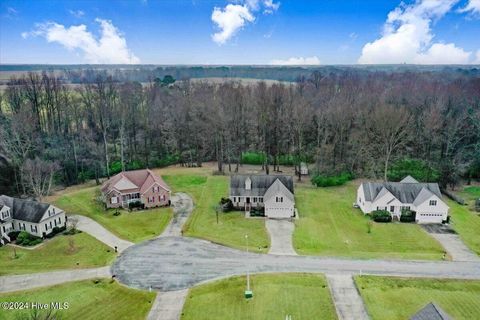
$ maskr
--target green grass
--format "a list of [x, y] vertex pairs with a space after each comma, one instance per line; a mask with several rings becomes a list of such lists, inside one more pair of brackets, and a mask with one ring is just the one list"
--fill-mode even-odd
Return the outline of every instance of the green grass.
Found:
[[439, 306], [454, 319], [461, 320], [480, 319], [480, 281], [450, 280], [424, 279], [415, 279], [363, 276], [357, 276], [355, 280], [372, 319], [387, 320], [398, 320], [408, 319], [430, 302], [434, 302]]
[[[58, 302], [62, 303], [66, 302], [69, 306], [67, 310], [58, 311], [56, 315], [63, 319], [100, 319], [104, 320], [131, 319], [145, 319], [152, 305], [155, 298], [155, 293], [151, 293], [128, 288], [120, 285], [113, 281], [105, 279], [81, 281], [63, 284], [50, 287], [12, 293], [0, 294], [0, 301], [34, 302], [45, 303]], [[0, 318], [5, 320], [28, 316], [31, 311], [2, 310]]]
[[466, 186], [468, 187], [464, 187], [462, 191], [458, 192], [460, 196], [464, 198], [466, 200], [472, 200], [479, 199], [480, 197], [480, 186]]
[[192, 196], [195, 207], [190, 217], [187, 221], [184, 227], [184, 234], [188, 236], [196, 237], [240, 249], [246, 249], [245, 234], [249, 235], [249, 249], [258, 252], [267, 252], [269, 245], [269, 237], [266, 231], [263, 219], [245, 219], [243, 212], [239, 212], [219, 213], [219, 223], [216, 222], [216, 216], [215, 207], [222, 197], [228, 196], [228, 189], [229, 177], [225, 176], [212, 176], [209, 172], [204, 169], [198, 168], [180, 168], [176, 167], [162, 169], [164, 179], [175, 192], [184, 192]]
[[[5, 246], [0, 248], [0, 275], [45, 272], [62, 269], [84, 268], [88, 268], [104, 266], [110, 263], [115, 256], [112, 249], [85, 233], [80, 233], [73, 235], [58, 235], [37, 248], [32, 250], [16, 248], [17, 258], [14, 258], [14, 249], [10, 246]], [[70, 240], [73, 240], [73, 247], [70, 246]]]
[[260, 274], [251, 276], [251, 288], [254, 294], [252, 299], [247, 300], [243, 297], [246, 284], [246, 277], [234, 277], [198, 286], [191, 289], [185, 303], [181, 320], [202, 320], [257, 319], [285, 319], [286, 315], [291, 315], [293, 319], [336, 319], [336, 314], [326, 281], [323, 275], [317, 274], [302, 274]]
[[451, 223], [453, 227], [465, 244], [473, 251], [480, 255], [480, 216], [469, 210], [468, 206], [463, 206], [458, 204], [452, 200], [448, 199], [447, 204], [450, 208], [449, 212], [451, 216]]
[[100, 187], [94, 186], [65, 192], [53, 201], [55, 205], [64, 210], [68, 215], [77, 214], [83, 215], [93, 219], [102, 225], [107, 229], [119, 237], [137, 243], [154, 237], [160, 234], [164, 229], [172, 217], [172, 208], [157, 208], [140, 211], [135, 211], [129, 212], [126, 210], [118, 210], [122, 213], [118, 216], [114, 216], [115, 210], [112, 209], [105, 211], [103, 205], [95, 201], [95, 197]]
[[343, 186], [323, 188], [317, 188], [310, 186], [300, 186], [295, 189], [296, 205], [299, 211], [300, 219], [296, 221], [296, 227], [293, 237], [294, 246], [298, 253], [314, 255], [345, 256], [359, 258], [420, 259], [434, 260], [442, 258], [444, 249], [419, 226], [415, 224], [395, 223], [372, 223], [371, 233], [367, 233], [367, 223], [371, 220], [358, 209], [353, 208], [352, 204], [355, 200], [358, 182], [352, 181]]

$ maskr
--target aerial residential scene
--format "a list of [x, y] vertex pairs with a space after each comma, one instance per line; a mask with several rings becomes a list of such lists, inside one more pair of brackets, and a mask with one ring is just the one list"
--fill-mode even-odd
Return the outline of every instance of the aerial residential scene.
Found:
[[1, 0], [0, 5], [0, 320], [239, 320], [405, 320], [480, 319], [480, 0], [320, 0]]

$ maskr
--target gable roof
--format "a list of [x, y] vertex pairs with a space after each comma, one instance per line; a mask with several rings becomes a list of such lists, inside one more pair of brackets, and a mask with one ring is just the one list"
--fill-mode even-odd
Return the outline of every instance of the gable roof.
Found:
[[389, 192], [402, 203], [421, 203], [427, 199], [433, 194], [441, 199], [442, 197], [439, 187], [437, 183], [416, 183], [394, 182], [384, 182], [380, 183], [372, 182], [364, 182], [362, 184], [366, 201], [375, 201], [378, 197], [380, 193], [387, 193], [382, 189], [386, 189]]
[[[294, 193], [293, 180], [291, 176], [275, 175], [233, 175], [230, 179], [230, 196], [264, 196], [266, 192], [273, 183], [278, 179], [288, 191], [293, 194]], [[245, 186], [245, 182], [248, 177], [251, 181], [251, 189], [246, 191]]]
[[439, 306], [431, 302], [428, 304], [409, 319], [412, 320], [449, 320], [451, 319], [448, 314], [443, 311]]
[[137, 170], [121, 172], [107, 180], [101, 188], [102, 192], [109, 192], [114, 189], [120, 192], [125, 191], [136, 191], [142, 193], [146, 191], [156, 183], [161, 187], [170, 192], [170, 189], [163, 179], [157, 175], [152, 171], [148, 169], [141, 169]]
[[420, 183], [415, 179], [411, 176], [409, 175], [407, 176], [399, 182], [402, 183]]
[[294, 197], [291, 191], [278, 179], [276, 179], [269, 188], [268, 188], [264, 194], [264, 201], [265, 201], [280, 193], [285, 195], [290, 201], [294, 202]]
[[50, 206], [50, 204], [37, 202], [36, 201], [19, 199], [3, 195], [0, 198], [0, 202], [11, 209], [11, 215], [13, 219], [20, 220], [28, 222], [37, 223], [41, 220], [47, 210]]

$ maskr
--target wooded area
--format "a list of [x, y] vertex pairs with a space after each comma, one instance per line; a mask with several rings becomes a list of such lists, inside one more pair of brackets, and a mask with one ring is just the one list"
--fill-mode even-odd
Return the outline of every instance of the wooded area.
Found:
[[121, 81], [104, 72], [88, 71], [89, 77], [96, 79], [76, 86], [68, 85], [54, 72], [33, 73], [11, 78], [5, 90], [0, 96], [0, 193], [15, 194], [31, 194], [40, 198], [49, 192], [52, 182], [69, 185], [110, 175], [122, 170], [181, 163], [186, 166], [199, 166], [206, 161], [218, 161], [218, 172], [235, 171], [245, 151], [253, 151], [265, 154], [264, 171], [280, 170], [279, 159], [289, 155], [297, 166], [302, 161], [313, 161], [317, 171], [326, 174], [348, 172], [361, 177], [387, 178], [390, 166], [400, 159], [417, 159], [424, 166], [436, 172], [435, 177], [443, 187], [457, 184], [461, 178], [468, 180], [480, 177], [480, 78], [467, 73], [420, 71], [388, 72], [364, 69], [354, 70], [344, 68], [335, 72], [314, 71], [308, 76], [300, 76], [295, 83], [268, 83], [260, 81], [243, 84], [232, 79], [219, 83], [183, 80], [172, 83], [172, 79], [154, 79], [148, 82]]

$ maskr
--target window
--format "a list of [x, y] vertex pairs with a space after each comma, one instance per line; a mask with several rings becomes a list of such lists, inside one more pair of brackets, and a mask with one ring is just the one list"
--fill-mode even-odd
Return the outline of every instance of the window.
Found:
[[45, 230], [48, 230], [48, 226], [45, 222]]
[[118, 200], [117, 197], [112, 197], [111, 200], [112, 205], [113, 204], [117, 204]]
[[57, 222], [55, 218], [54, 223], [54, 225], [57, 226]]
[[436, 200], [430, 200], [429, 205], [432, 206], [436, 206], [437, 202]]
[[50, 228], [52, 228], [52, 221], [50, 221]]
[[390, 212], [394, 212], [394, 208], [396, 208], [394, 206], [390, 206]]

